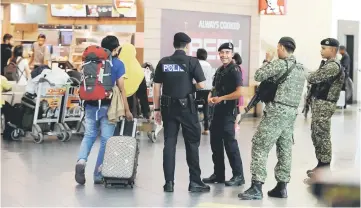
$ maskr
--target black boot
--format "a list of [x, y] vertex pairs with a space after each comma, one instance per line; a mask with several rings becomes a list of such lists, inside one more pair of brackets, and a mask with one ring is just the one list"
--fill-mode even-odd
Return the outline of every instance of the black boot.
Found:
[[317, 166], [312, 169], [306, 171], [307, 176], [308, 175], [316, 170], [317, 168], [320, 164], [320, 160], [318, 160], [318, 164], [316, 165]]
[[256, 181], [252, 181], [252, 184], [250, 188], [243, 193], [238, 194], [238, 197], [242, 200], [261, 200], [263, 198], [262, 187], [262, 182]]
[[243, 176], [233, 176], [230, 180], [225, 182], [225, 186], [240, 186], [246, 183], [245, 182], [245, 181]]
[[317, 165], [314, 169], [310, 170], [306, 170], [308, 171], [306, 172], [308, 176], [309, 177], [311, 178], [313, 174], [316, 170], [316, 169], [324, 167], [329, 167], [330, 165], [330, 163], [324, 163], [319, 160]]
[[174, 192], [174, 182], [172, 181], [166, 181], [165, 185], [163, 186], [164, 192]]
[[207, 185], [202, 182], [195, 182], [191, 181], [189, 185], [188, 190], [190, 192], [209, 192], [210, 190], [210, 186]]
[[278, 182], [275, 188], [269, 191], [268, 192], [268, 196], [270, 197], [281, 198], [285, 198], [289, 197], [287, 195], [287, 183], [283, 182]]
[[223, 177], [218, 177], [214, 174], [213, 174], [208, 178], [204, 178], [201, 180], [205, 183], [223, 183], [225, 182], [225, 178]]

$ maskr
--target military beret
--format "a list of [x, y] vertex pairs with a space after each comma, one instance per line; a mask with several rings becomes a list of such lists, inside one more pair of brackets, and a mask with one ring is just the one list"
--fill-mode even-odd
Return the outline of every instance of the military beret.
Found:
[[221, 45], [220, 46], [218, 49], [218, 52], [224, 49], [228, 49], [233, 51], [234, 49], [234, 45], [230, 42], [226, 42], [228, 43], [224, 43]]
[[279, 40], [279, 44], [283, 45], [284, 46], [290, 47], [291, 48], [296, 49], [296, 44], [293, 38], [289, 37], [283, 37]]
[[322, 40], [320, 44], [324, 46], [339, 47], [339, 41], [337, 39], [331, 38], [327, 38], [323, 40]]
[[174, 42], [177, 43], [183, 42], [185, 43], [189, 43], [191, 42], [191, 38], [186, 34], [182, 32], [178, 32], [180, 33], [176, 33], [174, 36]]

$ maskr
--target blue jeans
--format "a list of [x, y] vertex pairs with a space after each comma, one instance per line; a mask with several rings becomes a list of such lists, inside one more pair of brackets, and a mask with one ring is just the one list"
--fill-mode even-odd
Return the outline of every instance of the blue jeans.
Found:
[[[86, 105], [85, 110], [85, 130], [84, 137], [81, 144], [78, 156], [78, 161], [82, 159], [87, 161], [89, 155], [93, 145], [95, 141], [98, 136], [100, 130], [100, 147], [94, 171], [94, 180], [101, 178], [101, 174], [99, 171], [99, 167], [102, 165], [104, 157], [106, 143], [109, 138], [113, 136], [116, 125], [109, 123], [107, 115], [108, 107], [110, 106], [101, 106], [100, 110], [98, 106], [94, 106]], [[95, 119], [98, 118], [98, 120]]]

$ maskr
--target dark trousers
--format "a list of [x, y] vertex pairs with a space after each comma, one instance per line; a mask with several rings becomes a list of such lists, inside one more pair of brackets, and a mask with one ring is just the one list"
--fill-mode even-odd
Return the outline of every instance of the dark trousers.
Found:
[[163, 164], [164, 176], [166, 181], [174, 181], [175, 163], [176, 149], [177, 139], [180, 126], [181, 125], [185, 144], [186, 152], [186, 158], [189, 169], [190, 177], [190, 181], [201, 182], [201, 177], [200, 179], [201, 172], [199, 164], [199, 147], [200, 143], [201, 131], [199, 120], [196, 112], [191, 112], [190, 108], [181, 108], [180, 105], [173, 105], [168, 111], [168, 108], [162, 108], [162, 115], [164, 130], [164, 139], [163, 160]]
[[[148, 101], [147, 88], [146, 82], [145, 78], [144, 78], [135, 94], [136, 95], [131, 96], [127, 98], [129, 107], [131, 112], [132, 112], [133, 116], [138, 117], [140, 114], [140, 110], [144, 118], [149, 119], [150, 115], [150, 109]], [[140, 104], [140, 108], [139, 107]]]
[[203, 100], [203, 107], [202, 109], [204, 117], [203, 121], [204, 123], [204, 129], [205, 131], [209, 130], [209, 109], [208, 100], [208, 96], [210, 92], [210, 90], [201, 90], [196, 92], [196, 96], [197, 100]]
[[227, 154], [230, 165], [232, 169], [233, 176], [243, 175], [243, 167], [239, 149], [237, 140], [235, 138], [235, 122], [237, 113], [231, 114], [233, 113], [226, 113], [222, 110], [220, 110], [221, 106], [216, 106], [214, 116], [211, 123], [210, 132], [210, 141], [212, 152], [212, 157], [214, 165], [214, 173], [218, 178], [223, 179], [225, 176], [224, 150], [225, 149]]

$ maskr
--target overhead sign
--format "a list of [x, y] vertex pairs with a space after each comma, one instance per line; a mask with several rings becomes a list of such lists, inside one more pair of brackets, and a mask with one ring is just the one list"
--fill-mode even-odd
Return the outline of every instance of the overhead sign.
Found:
[[[136, 7], [135, 0], [127, 0], [128, 4], [123, 5], [114, 0], [114, 5], [97, 5], [93, 4], [89, 5], [81, 4], [51, 4], [51, 15], [57, 17], [111, 17], [132, 18], [136, 17], [136, 11], [137, 13]], [[129, 2], [132, 1], [132, 4]]]
[[191, 37], [192, 41], [189, 48], [188, 55], [196, 57], [196, 53], [199, 48], [204, 48], [208, 53], [207, 61], [211, 64], [213, 68], [219, 68], [222, 64], [220, 60], [219, 61], [218, 47], [225, 42], [232, 42], [234, 45], [234, 51], [239, 53], [242, 58], [243, 77], [244, 85], [248, 87], [249, 79], [250, 42], [250, 16], [216, 13], [173, 10], [163, 9], [161, 16], [161, 57], [168, 56], [174, 53], [173, 42], [174, 34], [178, 32], [185, 32]]

